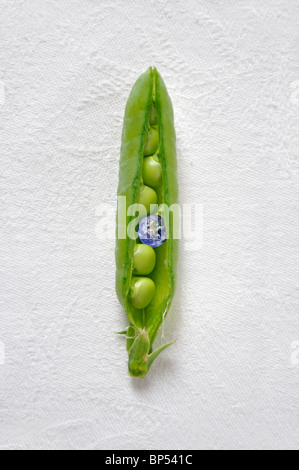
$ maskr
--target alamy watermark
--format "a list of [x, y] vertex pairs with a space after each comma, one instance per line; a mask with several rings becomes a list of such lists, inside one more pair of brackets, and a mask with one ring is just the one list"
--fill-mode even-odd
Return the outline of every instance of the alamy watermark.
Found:
[[[186, 251], [198, 251], [202, 248], [203, 242], [203, 204], [173, 204], [169, 206], [165, 204], [159, 205], [150, 205], [150, 215], [157, 214], [162, 218], [166, 228], [166, 240], [170, 236], [176, 240], [181, 240], [184, 242], [183, 246]], [[136, 240], [138, 237], [138, 227], [140, 223], [148, 214], [146, 207], [140, 204], [127, 205], [125, 196], [119, 196], [117, 210], [114, 205], [103, 203], [96, 208], [95, 214], [99, 219], [96, 225], [96, 235], [99, 240], [110, 240], [131, 238]], [[117, 229], [115, 229], [114, 220], [117, 220]]]
[[291, 358], [290, 360], [292, 365], [294, 366], [298, 366], [299, 364], [299, 341], [293, 341], [291, 344], [291, 348], [293, 352], [291, 354]]
[[5, 364], [5, 346], [3, 342], [1, 340], [0, 342], [0, 366]]

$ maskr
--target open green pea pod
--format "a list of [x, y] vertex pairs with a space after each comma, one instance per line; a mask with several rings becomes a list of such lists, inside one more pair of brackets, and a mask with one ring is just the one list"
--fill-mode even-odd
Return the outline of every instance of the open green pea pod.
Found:
[[172, 342], [153, 351], [152, 346], [159, 329], [170, 307], [174, 294], [177, 257], [177, 239], [174, 234], [173, 211], [168, 211], [167, 236], [166, 241], [158, 247], [149, 247], [138, 238], [138, 224], [135, 231], [129, 229], [137, 215], [132, 208], [144, 205], [144, 211], [138, 220], [150, 213], [151, 209], [150, 204], [169, 208], [177, 203], [178, 191], [177, 183], [176, 140], [172, 104], [165, 85], [156, 68], [150, 68], [140, 76], [133, 87], [127, 102], [123, 126], [119, 175], [117, 228], [116, 239], [116, 289], [117, 295], [127, 314], [130, 324], [129, 329], [124, 332], [127, 336], [127, 348], [129, 355], [129, 371], [132, 376], [139, 377], [145, 376], [155, 358]]

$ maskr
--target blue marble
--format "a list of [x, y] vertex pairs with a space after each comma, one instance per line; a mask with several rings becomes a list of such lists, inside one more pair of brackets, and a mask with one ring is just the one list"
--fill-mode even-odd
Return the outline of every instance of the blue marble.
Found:
[[167, 237], [165, 224], [163, 218], [159, 215], [153, 214], [147, 216], [143, 218], [139, 224], [138, 232], [139, 238], [142, 243], [150, 246], [156, 248], [162, 245], [166, 241]]

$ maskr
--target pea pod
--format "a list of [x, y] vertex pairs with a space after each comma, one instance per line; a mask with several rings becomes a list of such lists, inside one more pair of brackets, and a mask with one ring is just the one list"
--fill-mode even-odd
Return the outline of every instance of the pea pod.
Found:
[[166, 205], [169, 207], [177, 202], [178, 193], [177, 180], [176, 145], [172, 104], [165, 85], [156, 68], [150, 68], [139, 77], [132, 89], [126, 105], [122, 136], [118, 192], [118, 208], [116, 246], [116, 289], [117, 295], [127, 314], [130, 324], [127, 334], [127, 348], [129, 355], [129, 371], [132, 376], [143, 377], [148, 371], [153, 361], [171, 342], [153, 351], [153, 343], [169, 309], [174, 295], [177, 258], [177, 240], [173, 235], [174, 229], [172, 224], [167, 225], [167, 240], [160, 246], [154, 248], [155, 255], [149, 250], [139, 249], [140, 239], [134, 239], [125, 231], [134, 218], [128, 208], [135, 204], [142, 203], [145, 207], [146, 213], [150, 214], [150, 204]]

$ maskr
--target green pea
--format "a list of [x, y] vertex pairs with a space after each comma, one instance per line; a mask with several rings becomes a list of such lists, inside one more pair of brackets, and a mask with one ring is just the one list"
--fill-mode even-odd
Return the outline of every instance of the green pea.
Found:
[[152, 155], [157, 151], [159, 143], [159, 134], [157, 126], [153, 127], [150, 127], [148, 131], [147, 139], [144, 150], [144, 156], [148, 156]]
[[152, 205], [156, 205], [157, 203], [157, 195], [156, 191], [148, 186], [144, 185], [143, 184], [140, 188], [138, 203], [143, 205], [146, 209], [148, 214], [149, 212], [150, 214], [150, 206]]
[[143, 180], [145, 184], [151, 187], [155, 188], [160, 186], [162, 182], [162, 168], [159, 159], [160, 158], [156, 155], [144, 158], [143, 167]]
[[168, 343], [153, 351], [153, 343], [169, 309], [174, 296], [178, 247], [172, 224], [169, 225], [167, 242], [158, 248], [152, 249], [155, 255], [154, 269], [148, 274], [142, 274], [150, 271], [151, 258], [142, 252], [148, 251], [128, 235], [123, 238], [123, 225], [129, 226], [132, 220], [127, 210], [134, 204], [142, 202], [149, 213], [149, 205], [158, 203], [169, 207], [177, 202], [178, 196], [176, 154], [176, 140], [172, 104], [161, 76], [155, 68], [150, 68], [139, 77], [132, 89], [126, 105], [123, 128], [119, 172], [118, 194], [120, 198], [118, 208], [124, 216], [117, 216], [116, 259], [116, 289], [117, 295], [127, 314], [129, 327], [126, 333], [129, 358], [129, 373], [135, 377], [142, 377], [146, 375], [152, 363], [162, 351], [172, 343]]
[[149, 305], [154, 296], [155, 292], [155, 284], [152, 279], [145, 277], [132, 277], [131, 294], [131, 301], [133, 306], [138, 309], [143, 309]]
[[134, 251], [133, 260], [133, 265], [134, 273], [138, 275], [146, 275], [150, 274], [153, 270], [155, 266], [156, 261], [156, 257], [155, 250], [151, 247], [147, 245], [143, 244], [136, 244]]

